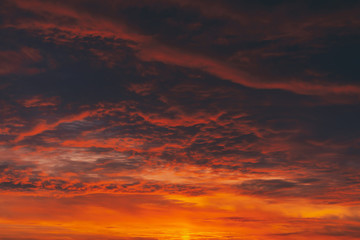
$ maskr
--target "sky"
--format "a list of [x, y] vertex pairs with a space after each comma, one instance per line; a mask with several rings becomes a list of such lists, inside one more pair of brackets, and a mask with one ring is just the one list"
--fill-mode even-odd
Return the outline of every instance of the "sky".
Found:
[[341, 1], [221, 0], [1, 0], [0, 5], [0, 240], [234, 240], [360, 240], [360, 81], [359, 77], [360, 49], [360, 1], [345, 0]]

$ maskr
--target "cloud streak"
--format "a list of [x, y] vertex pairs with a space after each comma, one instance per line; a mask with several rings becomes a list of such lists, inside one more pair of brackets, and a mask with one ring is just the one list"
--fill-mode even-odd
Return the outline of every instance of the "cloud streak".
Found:
[[[223, 60], [224, 61], [214, 60], [212, 57], [200, 54], [190, 53], [185, 49], [165, 45], [160, 43], [154, 38], [148, 35], [129, 31], [125, 24], [119, 19], [108, 18], [102, 15], [101, 10], [98, 14], [91, 8], [82, 11], [78, 11], [78, 6], [66, 2], [62, 5], [49, 3], [44, 3], [40, 1], [29, 2], [27, 1], [17, 1], [17, 6], [28, 11], [30, 11], [43, 17], [50, 14], [55, 17], [50, 21], [44, 22], [38, 19], [32, 20], [31, 24], [25, 23], [14, 25], [4, 25], [32, 31], [39, 31], [56, 39], [58, 34], [52, 30], [60, 30], [63, 34], [60, 41], [70, 41], [75, 38], [79, 37], [96, 36], [103, 38], [115, 38], [130, 41], [127, 45], [135, 51], [140, 59], [144, 61], [156, 61], [164, 63], [188, 68], [197, 69], [225, 80], [228, 80], [246, 87], [258, 89], [278, 89], [292, 92], [299, 94], [320, 96], [333, 95], [354, 95], [358, 97], [360, 90], [358, 85], [350, 83], [345, 84], [341, 83], [333, 83], [321, 81], [311, 82], [302, 79], [298, 77], [284, 78], [280, 81], [275, 79], [265, 79], [255, 74], [248, 73], [229, 61]], [[76, 24], [61, 22], [61, 18], [68, 18]], [[92, 17], [91, 13], [95, 13], [97, 18]]]

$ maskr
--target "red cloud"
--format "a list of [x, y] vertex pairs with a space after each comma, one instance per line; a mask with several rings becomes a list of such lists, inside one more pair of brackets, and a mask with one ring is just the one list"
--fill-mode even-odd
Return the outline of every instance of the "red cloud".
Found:
[[59, 102], [59, 98], [55, 97], [46, 98], [39, 95], [26, 99], [20, 101], [20, 103], [24, 105], [24, 106], [28, 108], [35, 107], [49, 107], [58, 105], [60, 101]]
[[[70, 3], [57, 4], [35, 0], [30, 1], [16, 0], [18, 6], [24, 9], [32, 11], [41, 16], [55, 16], [48, 21], [44, 21], [32, 20], [28, 22], [24, 22], [14, 25], [7, 25], [12, 27], [29, 30], [40, 30], [46, 34], [53, 33], [55, 28], [68, 34], [67, 39], [60, 39], [71, 42], [74, 37], [99, 36], [104, 38], [108, 37], [118, 39], [122, 39], [130, 41], [127, 45], [137, 52], [140, 59], [144, 61], [156, 61], [179, 66], [198, 69], [226, 80], [248, 87], [258, 89], [279, 89], [305, 95], [316, 95], [320, 96], [333, 95], [354, 95], [358, 96], [360, 93], [360, 86], [353, 84], [337, 84], [322, 82], [309, 82], [299, 79], [289, 79], [285, 81], [261, 79], [256, 76], [252, 76], [235, 66], [223, 60], [216, 60], [210, 57], [192, 53], [161, 44], [151, 37], [132, 31], [123, 23], [119, 20], [115, 20], [99, 15], [94, 16], [84, 11], [80, 11]], [[71, 24], [62, 23], [59, 19], [63, 17], [71, 18], [75, 23]], [[108, 65], [113, 66], [114, 60], [110, 59]], [[106, 60], [100, 53], [96, 53], [104, 60]]]
[[26, 137], [33, 136], [42, 133], [46, 131], [55, 129], [58, 126], [63, 123], [67, 123], [70, 122], [83, 120], [94, 115], [96, 113], [89, 111], [83, 111], [85, 112], [64, 117], [52, 123], [47, 123], [47, 121], [46, 120], [42, 120], [35, 126], [30, 130], [22, 132], [20, 132], [17, 136], [14, 142], [18, 142], [22, 140]]
[[26, 47], [22, 47], [19, 51], [0, 51], [0, 75], [15, 74], [33, 74], [37, 73], [41, 71], [41, 69], [35, 67], [31, 67], [31, 64], [41, 61], [42, 57], [39, 51], [33, 48]]

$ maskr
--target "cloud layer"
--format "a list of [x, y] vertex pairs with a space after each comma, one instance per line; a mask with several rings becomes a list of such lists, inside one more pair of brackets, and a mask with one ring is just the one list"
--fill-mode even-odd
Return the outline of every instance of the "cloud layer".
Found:
[[360, 233], [359, 178], [360, 128], [360, 87], [357, 68], [359, 52], [359, 5], [357, 1], [292, 1], [161, 1], [68, 1], [17, 0], [1, 2], [0, 79], [0, 239], [125, 239], [130, 240], [175, 239], [357, 239]]

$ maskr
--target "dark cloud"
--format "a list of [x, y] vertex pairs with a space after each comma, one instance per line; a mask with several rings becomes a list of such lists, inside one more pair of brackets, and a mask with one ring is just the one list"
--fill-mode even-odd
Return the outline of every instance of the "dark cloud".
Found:
[[272, 180], [249, 180], [242, 183], [239, 187], [244, 190], [247, 191], [257, 194], [269, 194], [277, 192], [279, 190], [291, 188], [296, 187], [296, 184], [292, 182], [278, 179], [274, 179]]

